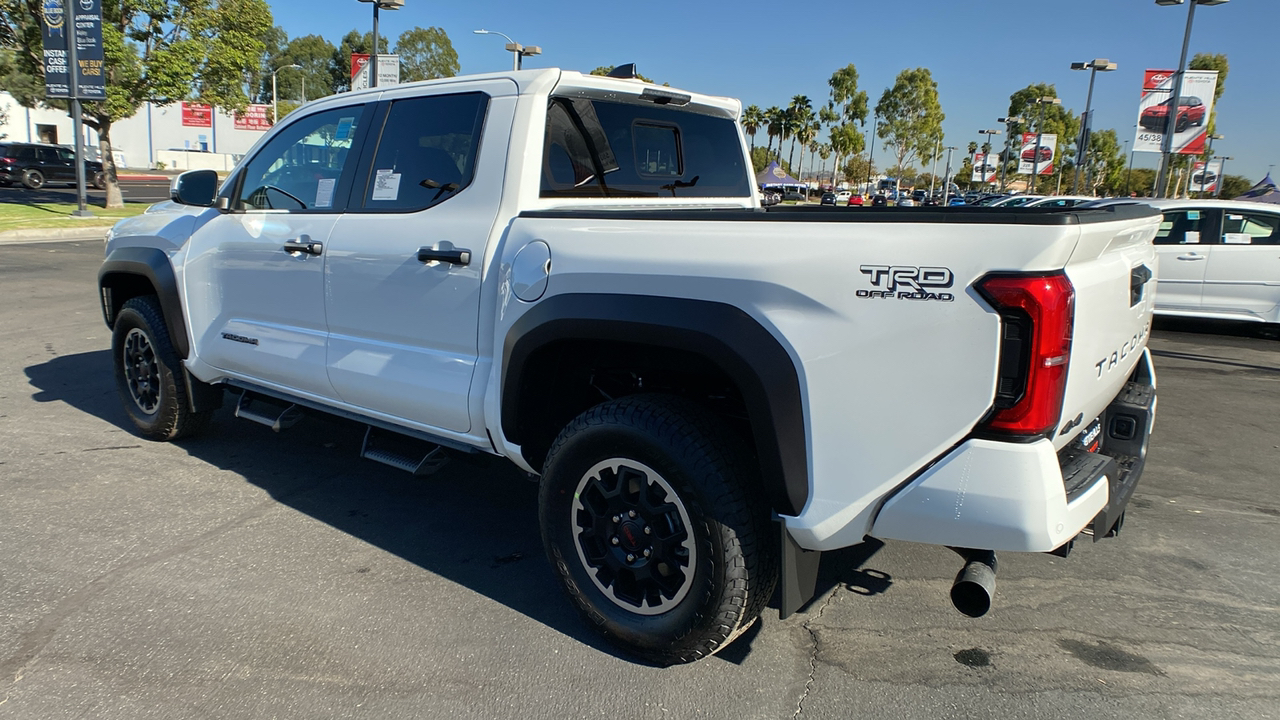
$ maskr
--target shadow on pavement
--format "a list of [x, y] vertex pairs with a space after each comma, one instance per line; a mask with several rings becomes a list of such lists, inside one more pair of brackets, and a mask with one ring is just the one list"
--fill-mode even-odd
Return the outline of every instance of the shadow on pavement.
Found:
[[[233, 418], [229, 401], [204, 435], [175, 443], [190, 455], [220, 469], [235, 472], [279, 502], [504, 605], [595, 649], [634, 661], [609, 646], [582, 622], [545, 562], [537, 519], [537, 485], [505, 459], [479, 454], [457, 458], [434, 476], [420, 478], [358, 458], [364, 425], [316, 414], [278, 435], [261, 425]], [[133, 434], [134, 429], [121, 406], [112, 375], [109, 350], [56, 357], [25, 369], [37, 402], [62, 402]], [[884, 543], [870, 539], [861, 545], [824, 554], [819, 577], [817, 598], [839, 586], [860, 595], [885, 593], [893, 580], [883, 572], [862, 568]], [[744, 660], [762, 623], [758, 622], [717, 657], [737, 664]], [[780, 607], [777, 594], [769, 606]]]

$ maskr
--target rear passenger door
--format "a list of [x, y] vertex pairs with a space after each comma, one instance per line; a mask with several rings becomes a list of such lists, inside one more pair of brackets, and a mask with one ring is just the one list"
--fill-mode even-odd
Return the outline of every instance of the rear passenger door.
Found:
[[1277, 311], [1280, 300], [1280, 214], [1256, 210], [1240, 211], [1227, 209], [1223, 211], [1221, 242], [1214, 248], [1205, 272], [1203, 301], [1204, 310], [1223, 313], [1237, 313], [1252, 318], [1275, 322], [1280, 321]]
[[1154, 241], [1159, 259], [1159, 266], [1156, 303], [1158, 310], [1172, 312], [1200, 312], [1202, 305], [1203, 285], [1207, 266], [1216, 241], [1218, 213], [1214, 210], [1180, 209], [1165, 210], [1159, 231]]
[[479, 303], [486, 242], [493, 229], [502, 195], [507, 146], [514, 115], [517, 87], [510, 79], [467, 83], [466, 93], [443, 86], [393, 90], [384, 95], [370, 133], [348, 209], [335, 225], [327, 249], [325, 304], [328, 324], [328, 370], [334, 389], [345, 403], [420, 426], [462, 433], [470, 431], [469, 389], [477, 360]]

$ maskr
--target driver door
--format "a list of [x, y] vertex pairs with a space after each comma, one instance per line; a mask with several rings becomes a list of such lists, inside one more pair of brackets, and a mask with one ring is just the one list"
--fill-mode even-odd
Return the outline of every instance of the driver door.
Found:
[[324, 293], [326, 252], [330, 234], [344, 207], [372, 106], [354, 105], [317, 112], [294, 120], [276, 132], [241, 169], [224, 194], [230, 201], [230, 210], [215, 217], [194, 233], [189, 244], [185, 287], [197, 353], [203, 361], [236, 377], [305, 397], [334, 399], [326, 368], [327, 328]]

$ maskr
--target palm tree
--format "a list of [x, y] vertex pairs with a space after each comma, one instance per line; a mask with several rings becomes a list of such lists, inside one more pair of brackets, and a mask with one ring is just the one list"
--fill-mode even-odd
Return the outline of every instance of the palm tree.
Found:
[[766, 156], [771, 157], [773, 137], [777, 136], [780, 137], [779, 144], [779, 149], [781, 147], [784, 130], [785, 112], [775, 105], [764, 112], [764, 119], [767, 124], [767, 134], [769, 142], [767, 146]]
[[[796, 139], [798, 139], [801, 145], [800, 171], [802, 171], [803, 165], [803, 157], [806, 150], [813, 142], [821, 126], [815, 121], [811, 119], [809, 121], [802, 122], [796, 130]], [[797, 176], [798, 180], [802, 179], [798, 171]], [[811, 110], [808, 118], [812, 118]]]
[[811, 100], [805, 95], [795, 95], [786, 111], [790, 121], [788, 128], [792, 141], [789, 153], [789, 166], [793, 165], [794, 157], [795, 133], [806, 127], [811, 122], [813, 115]]
[[752, 154], [754, 157], [755, 141], [755, 135], [761, 126], [765, 124], [764, 112], [757, 105], [750, 105], [744, 110], [741, 121], [745, 132], [751, 136], [751, 148]]
[[[828, 143], [821, 143], [817, 145], [817, 153], [823, 162], [820, 174], [825, 174], [826, 160], [832, 156], [832, 146]], [[835, 187], [835, 173], [833, 169], [832, 180], [832, 186]]]

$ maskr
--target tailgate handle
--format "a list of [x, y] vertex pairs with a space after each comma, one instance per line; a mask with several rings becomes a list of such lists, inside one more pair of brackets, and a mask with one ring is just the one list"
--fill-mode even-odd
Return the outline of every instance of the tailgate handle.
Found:
[[1144, 264], [1132, 269], [1131, 274], [1131, 308], [1142, 301], [1146, 283], [1153, 277], [1152, 271]]

